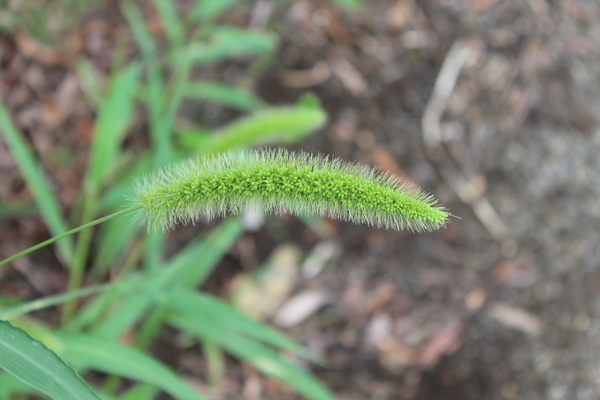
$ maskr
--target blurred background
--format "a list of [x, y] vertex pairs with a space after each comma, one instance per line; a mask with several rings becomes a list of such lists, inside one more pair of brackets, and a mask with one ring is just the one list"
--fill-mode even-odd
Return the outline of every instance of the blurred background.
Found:
[[[323, 153], [378, 167], [415, 183], [438, 198], [454, 216], [445, 230], [420, 234], [380, 230], [331, 220], [254, 215], [178, 228], [167, 234], [147, 234], [124, 217], [58, 246], [43, 249], [0, 269], [0, 298], [5, 306], [57, 294], [92, 284], [120, 281], [135, 273], [159, 271], [195, 244], [220, 248], [212, 254], [195, 253], [193, 260], [211, 259], [191, 286], [294, 339], [323, 362], [309, 362], [290, 355], [282, 359], [313, 374], [310, 383], [276, 374], [265, 376], [253, 357], [205, 332], [198, 337], [146, 308], [119, 326], [104, 324], [127, 303], [108, 299], [100, 307], [94, 298], [41, 310], [27, 316], [50, 329], [111, 332], [105, 337], [137, 347], [166, 364], [204, 396], [214, 399], [257, 399], [328, 398], [310, 389], [314, 378], [341, 400], [376, 399], [595, 399], [600, 397], [600, 247], [597, 234], [600, 223], [600, 129], [600, 4], [594, 0], [377, 0], [366, 1], [284, 0], [142, 0], [138, 1], [0, 0], [0, 132], [0, 255], [2, 259], [60, 232], [120, 208], [135, 176], [193, 155], [264, 145]], [[84, 375], [93, 386], [117, 397], [134, 385], [132, 381], [92, 371]], [[157, 389], [150, 398], [173, 398]]]

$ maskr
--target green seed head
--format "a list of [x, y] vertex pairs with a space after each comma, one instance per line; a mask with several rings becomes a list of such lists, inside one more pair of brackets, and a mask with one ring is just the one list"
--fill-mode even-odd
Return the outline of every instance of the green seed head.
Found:
[[446, 224], [449, 216], [448, 212], [431, 196], [393, 176], [367, 167], [319, 156], [312, 156], [306, 153], [291, 153], [281, 149], [233, 152], [203, 157], [172, 166], [147, 176], [137, 181], [134, 204], [141, 207], [141, 217], [151, 227], [158, 226], [166, 230], [180, 223], [192, 223], [201, 218], [211, 219], [231, 213], [238, 214], [248, 208], [257, 208], [269, 212], [322, 216], [380, 227], [421, 231], [438, 229]]

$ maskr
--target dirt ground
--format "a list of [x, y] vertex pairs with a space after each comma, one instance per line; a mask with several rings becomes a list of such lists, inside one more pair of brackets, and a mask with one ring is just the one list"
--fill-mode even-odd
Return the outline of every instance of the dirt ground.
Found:
[[[552, 399], [586, 400], [600, 398], [600, 247], [597, 235], [600, 215], [600, 131], [596, 116], [600, 113], [600, 4], [593, 0], [373, 0], [357, 11], [347, 11], [322, 0], [295, 0], [280, 10], [273, 24], [283, 39], [277, 58], [258, 83], [257, 92], [270, 103], [291, 102], [308, 90], [317, 94], [329, 114], [329, 125], [293, 148], [322, 152], [374, 165], [406, 177], [433, 194], [456, 216], [445, 230], [425, 234], [385, 231], [343, 223], [326, 222], [333, 234], [326, 240], [310, 235], [296, 219], [282, 219], [302, 231], [295, 242], [312, 255], [329, 260], [321, 271], [319, 263], [299, 280], [290, 298], [305, 306], [307, 318], [301, 322], [286, 322], [281, 312], [271, 320], [324, 359], [328, 365], [313, 370], [342, 400], [391, 399], [439, 400]], [[68, 65], [54, 65], [27, 52], [26, 38], [2, 38], [0, 93], [16, 113], [20, 126], [28, 129], [38, 152], [59, 145], [82, 150], [89, 141], [89, 115], [85, 109], [72, 108], [37, 122], [28, 95], [17, 92], [23, 86], [38, 88], [48, 96], [66, 96], [72, 71]], [[223, 398], [292, 398], [266, 381], [252, 390], [253, 373], [232, 363], [232, 379], [242, 380], [237, 391], [216, 394]], [[0, 193], [11, 201], [27, 195], [14, 184], [17, 174], [5, 154], [0, 156], [3, 177]], [[231, 20], [251, 20], [260, 26], [268, 0], [260, 0], [240, 6]], [[78, 189], [77, 173], [54, 170], [58, 185], [64, 187], [62, 203], [71, 204]], [[22, 242], [35, 242], [45, 231], [37, 218], [29, 217], [17, 225]], [[260, 232], [247, 236], [260, 253], [275, 246]], [[44, 140], [41, 130], [55, 132], [67, 122], [72, 136]], [[84, 38], [102, 31], [103, 14], [89, 21]], [[107, 44], [85, 49], [98, 64]], [[217, 273], [207, 286], [216, 293], [225, 273]], [[2, 238], [13, 236], [17, 222], [3, 224]], [[34, 285], [23, 271], [23, 286]], [[85, 165], [84, 157], [72, 163]]]
[[[590, 399], [600, 396], [597, 307], [598, 267], [598, 159], [598, 55], [600, 6], [596, 2], [475, 1], [370, 2], [368, 10], [351, 16], [309, 2], [297, 3], [288, 11], [289, 46], [303, 56], [293, 63], [282, 57], [283, 66], [312, 67], [326, 61], [334, 74], [316, 88], [331, 116], [326, 150], [401, 173], [433, 192], [457, 217], [444, 232], [421, 235], [407, 235], [340, 226], [342, 256], [311, 285], [336, 289], [336, 301], [302, 331], [308, 342], [316, 341], [332, 364], [323, 374], [342, 399]], [[290, 22], [304, 11], [312, 15], [313, 23]], [[305, 146], [323, 151], [322, 142], [315, 138]]]

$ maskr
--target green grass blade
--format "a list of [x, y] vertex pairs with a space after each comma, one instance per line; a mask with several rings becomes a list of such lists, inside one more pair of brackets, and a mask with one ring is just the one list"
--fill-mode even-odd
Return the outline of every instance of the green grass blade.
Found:
[[102, 226], [97, 241], [98, 242], [96, 256], [94, 259], [93, 270], [94, 275], [100, 277], [107, 273], [110, 267], [122, 256], [141, 230], [139, 225], [130, 221], [126, 218], [118, 218], [108, 222]]
[[194, 319], [200, 321], [210, 321], [213, 326], [218, 327], [224, 331], [240, 334], [283, 350], [286, 350], [306, 358], [311, 358], [311, 355], [301, 346], [266, 325], [253, 320], [226, 304], [211, 296], [197, 292], [185, 291], [177, 291], [168, 295], [164, 304], [170, 309], [179, 314], [189, 316], [195, 315]]
[[202, 340], [209, 340], [221, 346], [240, 359], [249, 363], [262, 372], [282, 381], [295, 389], [304, 396], [314, 400], [334, 400], [333, 395], [321, 384], [306, 371], [284, 359], [281, 355], [272, 349], [260, 343], [246, 337], [234, 333], [228, 330], [221, 329], [198, 318], [192, 318], [188, 315], [174, 313], [169, 316], [169, 323], [180, 329], [196, 336]]
[[104, 210], [116, 210], [121, 208], [126, 201], [126, 197], [133, 195], [133, 184], [134, 178], [144, 175], [152, 171], [152, 160], [150, 152], [145, 152], [135, 157], [135, 161], [118, 181], [113, 182], [105, 191], [102, 196], [100, 202], [100, 208]]
[[282, 140], [288, 143], [297, 141], [316, 129], [324, 125], [326, 121], [326, 115], [320, 107], [307, 107], [302, 104], [294, 107], [279, 107], [263, 110], [232, 124], [217, 132], [197, 150], [202, 154], [221, 152], [233, 149], [267, 144]]
[[157, 55], [156, 46], [153, 38], [147, 26], [143, 16], [136, 4], [129, 0], [121, 2], [121, 9], [126, 18], [136, 40], [145, 58], [153, 57]]
[[82, 88], [92, 107], [99, 108], [104, 97], [104, 85], [98, 73], [92, 63], [88, 58], [81, 58], [76, 65], [76, 70], [82, 85]]
[[[140, 284], [132, 286], [132, 290], [138, 291], [133, 295], [125, 296], [123, 300], [115, 300], [111, 303], [106, 305], [114, 310], [113, 312], [100, 322], [93, 332], [96, 336], [107, 339], [116, 340], [137, 322], [152, 303], [152, 297], [159, 293], [161, 289], [160, 282], [155, 279], [145, 284]], [[105, 310], [98, 310], [102, 312]]]
[[219, 61], [225, 58], [260, 54], [272, 51], [277, 47], [277, 36], [268, 32], [257, 32], [229, 27], [220, 27], [211, 37], [208, 44], [192, 44], [181, 50], [176, 56], [178, 59], [173, 62], [180, 62], [177, 60], [186, 59], [194, 64], [201, 64]]
[[0, 321], [0, 367], [26, 383], [46, 394], [56, 400], [99, 400], [99, 398], [85, 382], [53, 352], [40, 342], [34, 339], [21, 329], [13, 326], [5, 321]]
[[223, 378], [225, 374], [226, 364], [226, 358], [221, 348], [214, 343], [208, 340], [204, 340], [202, 343], [202, 349], [204, 357], [205, 357], [208, 369], [207, 373], [210, 386], [220, 388], [222, 385]]
[[0, 309], [0, 318], [7, 319], [11, 319], [33, 311], [53, 306], [64, 302], [82, 297], [107, 291], [115, 288], [118, 284], [101, 284], [88, 287], [74, 291], [58, 295], [50, 296], [16, 305], [8, 308]]
[[202, 146], [207, 143], [211, 139], [211, 135], [209, 131], [205, 129], [197, 127], [191, 127], [180, 130], [176, 134], [176, 142], [179, 147], [189, 152], [195, 151]]
[[185, 37], [182, 23], [179, 19], [175, 6], [176, 2], [171, 0], [154, 0], [154, 3], [157, 9], [168, 38], [171, 49], [175, 49], [183, 45]]
[[140, 65], [135, 63], [112, 76], [107, 97], [100, 108], [96, 122], [90, 156], [90, 163], [88, 168], [86, 180], [89, 188], [98, 189], [101, 183], [113, 169], [115, 161], [118, 157], [120, 145], [135, 112], [135, 93], [137, 88], [140, 71]]
[[137, 384], [128, 390], [122, 395], [119, 398], [119, 400], [150, 400], [154, 398], [158, 390], [154, 385], [144, 384]]
[[[147, 91], [147, 100], [149, 107], [149, 114], [152, 133], [154, 141], [164, 133], [160, 130], [163, 111], [163, 99], [164, 93], [162, 79], [157, 59], [158, 54], [154, 40], [138, 7], [132, 1], [125, 1], [121, 3], [122, 10], [135, 37], [141, 49], [147, 71], [148, 86]], [[164, 154], [169, 154], [166, 149]]]
[[355, 10], [365, 2], [362, 0], [335, 0], [335, 2], [342, 6], [344, 6], [352, 10]]
[[93, 332], [99, 336], [113, 339], [118, 337], [137, 322], [141, 316], [154, 302], [159, 293], [174, 287], [182, 282], [195, 282], [200, 283], [214, 267], [224, 254], [243, 231], [239, 218], [230, 218], [223, 222], [209, 234], [206, 245], [203, 244], [203, 240], [198, 240], [187, 246], [168, 262], [163, 270], [149, 273], [131, 282], [131, 284], [123, 287], [123, 291], [126, 295], [113, 313], [103, 320]]
[[198, 0], [192, 9], [189, 15], [189, 19], [194, 21], [218, 18], [226, 9], [230, 7], [234, 4], [240, 0], [222, 0], [218, 1], [210, 0]]
[[148, 85], [147, 90], [147, 101], [149, 110], [149, 114], [151, 133], [156, 154], [156, 159], [160, 162], [154, 167], [159, 167], [168, 162], [171, 152], [171, 147], [168, 130], [171, 127], [163, 125], [163, 100], [164, 94], [162, 78], [158, 64], [156, 46], [153, 38], [138, 7], [132, 1], [123, 1], [121, 7], [126, 18], [141, 49], [145, 64], [146, 64]]
[[[231, 218], [224, 221], [206, 238], [200, 241], [195, 241], [183, 248], [169, 263], [168, 268], [175, 272], [171, 274], [171, 280], [165, 290], [171, 290], [175, 288], [191, 289], [201, 285], [224, 255], [243, 232], [243, 226], [239, 218]], [[149, 316], [140, 329], [137, 342], [138, 346], [145, 347], [160, 329], [166, 316], [164, 307], [159, 306]]]
[[[83, 208], [80, 224], [86, 224], [93, 219], [98, 210], [98, 198], [102, 181], [113, 173], [118, 158], [120, 144], [134, 113], [134, 96], [137, 85], [140, 66], [134, 63], [122, 71], [113, 73], [111, 79], [108, 95], [102, 105], [96, 122], [88, 167], [85, 178]], [[67, 287], [69, 291], [78, 289], [82, 285], [85, 265], [88, 258], [92, 237], [92, 230], [86, 229], [79, 234], [77, 244]], [[77, 305], [72, 301], [66, 303], [63, 309], [62, 319], [63, 325], [68, 323]]]
[[27, 201], [21, 201], [15, 204], [10, 203], [0, 203], [0, 218], [14, 218], [23, 216], [28, 215], [34, 215], [37, 213], [37, 209], [33, 201], [25, 200]]
[[23, 394], [36, 394], [40, 395], [41, 392], [10, 374], [6, 372], [0, 372], [0, 399], [5, 400], [12, 399], [11, 395], [16, 393]]
[[210, 82], [203, 82], [198, 81], [194, 82], [189, 82], [185, 88], [185, 96], [189, 99], [207, 101], [221, 104], [225, 106], [244, 111], [248, 111], [253, 110], [263, 105], [263, 103], [259, 98], [252, 94], [228, 85]]
[[[60, 209], [59, 203], [53, 194], [49, 184], [45, 178], [37, 161], [32, 151], [13, 122], [2, 102], [0, 100], [0, 129], [3, 133], [3, 137], [15, 160], [29, 188], [33, 194], [36, 203], [44, 220], [53, 236], [57, 236], [69, 230], [63, 218]], [[71, 238], [65, 238], [56, 243], [68, 264], [72, 261], [74, 254], [74, 247]]]
[[117, 343], [90, 335], [66, 332], [53, 332], [53, 336], [58, 340], [57, 348], [62, 357], [72, 364], [85, 369], [91, 369], [156, 385], [160, 388], [174, 397], [181, 400], [206, 400], [189, 386], [171, 370], [155, 359], [138, 350], [121, 345]]
[[179, 268], [176, 280], [173, 286], [179, 288], [193, 288], [202, 284], [227, 252], [239, 238], [244, 231], [244, 227], [240, 218], [234, 217], [223, 221], [201, 243], [187, 246], [179, 252], [170, 264], [172, 268]]
[[123, 1], [121, 7], [126, 18], [141, 49], [147, 71], [147, 100], [149, 111], [150, 127], [153, 144], [155, 151], [155, 163], [154, 167], [157, 168], [169, 162], [172, 154], [172, 147], [169, 132], [170, 126], [164, 123], [164, 91], [162, 78], [157, 59], [157, 52], [154, 40], [138, 7], [132, 1]]
[[252, 54], [260, 54], [275, 50], [278, 43], [278, 36], [271, 32], [259, 31], [254, 31], [228, 26], [218, 26], [213, 34], [212, 39], [221, 46], [223, 51], [229, 56], [234, 56]]
[[[114, 219], [101, 226], [96, 242], [96, 255], [92, 269], [95, 276], [102, 276], [108, 269], [112, 265], [124, 254], [126, 249], [132, 244], [136, 236], [141, 231], [139, 224], [132, 222], [130, 218]], [[142, 153], [135, 161], [132, 166], [119, 181], [113, 183], [101, 197], [100, 204], [101, 209], [115, 210], [122, 209], [127, 203], [126, 197], [132, 195], [132, 189], [133, 177], [144, 175], [152, 169], [152, 161], [150, 153]]]
[[116, 290], [105, 292], [98, 295], [93, 298], [82, 307], [64, 327], [66, 330], [73, 331], [82, 331], [84, 328], [94, 326], [102, 320], [103, 316], [111, 307], [119, 304], [115, 302], [120, 296], [124, 295], [127, 291], [133, 287], [133, 278], [125, 282], [121, 282]]

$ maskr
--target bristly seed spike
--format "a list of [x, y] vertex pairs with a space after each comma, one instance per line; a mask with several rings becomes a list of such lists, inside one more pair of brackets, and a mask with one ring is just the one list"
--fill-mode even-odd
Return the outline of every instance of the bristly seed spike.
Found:
[[170, 166], [141, 178], [136, 181], [133, 204], [140, 207], [141, 218], [150, 228], [157, 227], [167, 230], [181, 223], [192, 223], [201, 218], [210, 219], [231, 213], [238, 214], [250, 207], [268, 212], [312, 215], [350, 221], [380, 227], [418, 231], [434, 230], [444, 226], [450, 215], [444, 207], [438, 204], [432, 195], [420, 191], [415, 185], [406, 183], [398, 177], [361, 165], [346, 162], [321, 155], [312, 156], [307, 153], [291, 153], [283, 149], [230, 152], [193, 159]]

